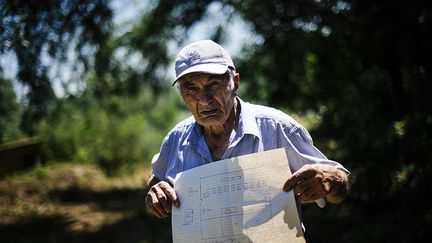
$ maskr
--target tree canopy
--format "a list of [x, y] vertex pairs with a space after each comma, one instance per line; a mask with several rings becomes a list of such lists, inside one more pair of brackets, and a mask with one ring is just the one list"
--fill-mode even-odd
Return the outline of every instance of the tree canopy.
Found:
[[[11, 1], [1, 0], [0, 5], [2, 16], [2, 24], [0, 28], [0, 54], [11, 51], [16, 55], [18, 64], [18, 73], [16, 78], [30, 89], [27, 95], [27, 105], [21, 120], [21, 128], [30, 135], [35, 135], [34, 123], [41, 120], [46, 114], [51, 102], [56, 98], [52, 88], [52, 81], [49, 77], [47, 64], [42, 62], [44, 55], [48, 55], [59, 61], [65, 60], [68, 48], [75, 48], [80, 61], [85, 61], [90, 57], [85, 57], [87, 46], [103, 43], [110, 30], [112, 12], [105, 0], [87, 1], [74, 1], [58, 0], [46, 2], [34, 1]], [[74, 39], [78, 40], [76, 46], [71, 46], [70, 42]]]

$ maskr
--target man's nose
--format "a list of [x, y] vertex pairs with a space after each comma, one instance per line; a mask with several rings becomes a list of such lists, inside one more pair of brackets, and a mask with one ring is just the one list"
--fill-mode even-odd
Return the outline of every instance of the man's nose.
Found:
[[213, 102], [213, 94], [211, 92], [204, 90], [198, 95], [198, 102], [202, 105], [207, 105]]

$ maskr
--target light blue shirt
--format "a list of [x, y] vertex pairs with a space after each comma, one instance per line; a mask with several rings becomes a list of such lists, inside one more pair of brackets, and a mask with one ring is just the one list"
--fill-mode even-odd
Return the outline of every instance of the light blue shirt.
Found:
[[[221, 159], [223, 159], [280, 148], [286, 149], [289, 162], [289, 166], [292, 172], [296, 171], [306, 164], [321, 163], [330, 165], [349, 173], [342, 165], [337, 162], [329, 160], [314, 146], [310, 135], [305, 128], [298, 123], [290, 116], [276, 109], [244, 102], [237, 97], [241, 109], [239, 117], [239, 125], [234, 137], [230, 143], [228, 148]], [[194, 117], [192, 116], [176, 125], [168, 134], [162, 143], [160, 153], [154, 156], [152, 163], [153, 175], [159, 179], [173, 183], [178, 173], [202, 165], [213, 162], [212, 156], [206, 143], [202, 130], [202, 126], [196, 123]]]

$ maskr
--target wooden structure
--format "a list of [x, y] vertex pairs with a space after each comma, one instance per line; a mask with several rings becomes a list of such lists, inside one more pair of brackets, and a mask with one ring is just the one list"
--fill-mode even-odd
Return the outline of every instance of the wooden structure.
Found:
[[14, 171], [21, 170], [32, 166], [39, 162], [42, 162], [41, 143], [37, 137], [32, 137], [23, 139], [3, 144], [0, 144], [0, 177], [2, 177], [8, 173]]

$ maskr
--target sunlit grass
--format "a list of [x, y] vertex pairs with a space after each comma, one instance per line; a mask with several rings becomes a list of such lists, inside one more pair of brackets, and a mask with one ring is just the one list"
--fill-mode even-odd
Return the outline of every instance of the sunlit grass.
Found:
[[[74, 217], [76, 213], [82, 211], [84, 203], [73, 205], [69, 205], [69, 208], [65, 208], [65, 203], [58, 199], [52, 192], [72, 193], [72, 195], [65, 197], [73, 197], [75, 192], [83, 191], [87, 193], [101, 193], [113, 190], [126, 189], [130, 190], [135, 189], [140, 190], [145, 188], [145, 181], [149, 173], [150, 169], [148, 165], [142, 165], [142, 167], [116, 177], [107, 177], [100, 168], [91, 164], [61, 163], [43, 165], [38, 164], [31, 170], [16, 173], [0, 180], [0, 220], [3, 224], [8, 223], [13, 223], [23, 218], [38, 216], [48, 216], [60, 214], [64, 214]], [[77, 195], [84, 197], [88, 197], [85, 195]]]

